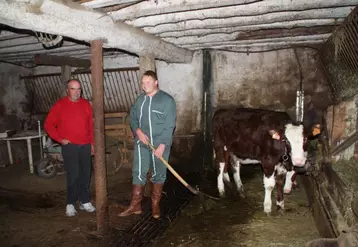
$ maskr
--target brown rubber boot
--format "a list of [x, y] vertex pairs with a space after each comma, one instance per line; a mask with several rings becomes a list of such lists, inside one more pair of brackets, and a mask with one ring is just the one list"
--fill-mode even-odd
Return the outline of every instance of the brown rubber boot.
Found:
[[141, 214], [142, 212], [141, 206], [141, 202], [143, 198], [143, 191], [144, 187], [143, 185], [139, 185], [133, 184], [132, 187], [132, 198], [131, 202], [129, 206], [126, 210], [119, 214], [117, 215], [121, 217], [128, 216], [134, 214]]
[[147, 178], [146, 183], [144, 189], [144, 197], [148, 197], [147, 198], [151, 197], [152, 189], [152, 184], [151, 179], [152, 173], [150, 169], [149, 172], [147, 174]]
[[152, 198], [151, 196], [152, 202], [152, 216], [157, 219], [158, 218], [160, 217], [160, 208], [159, 204], [161, 199], [162, 194], [163, 184], [159, 184], [153, 183], [152, 192]]

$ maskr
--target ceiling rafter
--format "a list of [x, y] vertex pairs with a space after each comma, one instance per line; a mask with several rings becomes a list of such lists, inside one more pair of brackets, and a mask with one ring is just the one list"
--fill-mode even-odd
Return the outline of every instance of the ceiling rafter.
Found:
[[352, 8], [350, 7], [345, 7], [343, 10], [342, 8], [336, 9], [308, 10], [304, 11], [267, 14], [256, 17], [234, 17], [222, 19], [207, 19], [202, 21], [196, 20], [192, 20], [183, 22], [175, 23], [163, 24], [156, 26], [152, 26], [151, 27], [149, 23], [142, 27], [144, 31], [155, 34], [167, 31], [171, 31], [188, 30], [202, 28], [216, 28], [238, 26], [245, 26], [265, 24], [271, 24], [279, 22], [293, 21], [304, 20], [310, 20], [333, 19], [344, 18], [351, 12]]
[[[165, 14], [147, 17], [140, 17], [131, 21], [125, 21], [130, 25], [143, 27], [147, 25], [156, 26], [165, 23], [175, 23], [184, 21], [195, 20], [214, 19], [219, 18], [242, 17], [257, 16], [269, 14], [288, 12], [297, 12], [309, 10], [343, 7], [350, 7], [354, 8], [356, 5], [356, 0], [329, 0], [331, 1], [323, 0], [317, 0], [309, 2], [305, 1], [301, 1], [283, 0], [279, 1], [275, 0], [269, 0], [265, 1], [261, 1], [249, 4], [241, 5], [234, 7], [217, 7], [214, 9], [197, 10], [193, 9], [188, 12], [182, 12], [174, 14]], [[112, 18], [120, 20], [113, 13]]]
[[128, 8], [115, 11], [109, 13], [114, 19], [124, 21], [137, 19], [142, 17], [146, 17], [177, 13], [187, 12], [201, 10], [225, 7], [233, 7], [242, 5], [246, 5], [252, 3], [261, 2], [264, 0], [202, 0], [192, 1], [180, 0], [178, 1], [170, 1], [173, 3], [171, 4], [164, 2], [160, 5], [160, 7], [148, 1], [147, 2], [143, 2], [137, 5], [134, 5]]
[[244, 26], [238, 26], [217, 28], [209, 29], [205, 28], [197, 29], [193, 29], [181, 31], [169, 31], [156, 34], [163, 38], [170, 38], [190, 36], [202, 36], [212, 34], [220, 34], [218, 33], [226, 34], [230, 34], [236, 32], [243, 32], [248, 33], [246, 32], [263, 31], [273, 29], [281, 29], [286, 30], [284, 29], [303, 28], [314, 28], [324, 26], [330, 26], [333, 28], [340, 25], [345, 19], [341, 18], [339, 19], [333, 19], [311, 20], [290, 21], [284, 22], [280, 22], [269, 24], [264, 24]]

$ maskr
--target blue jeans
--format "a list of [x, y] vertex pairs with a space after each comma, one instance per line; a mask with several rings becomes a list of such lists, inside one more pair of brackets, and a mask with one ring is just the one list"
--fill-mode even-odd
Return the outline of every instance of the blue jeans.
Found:
[[62, 145], [62, 154], [64, 162], [64, 167], [66, 171], [67, 185], [67, 204], [75, 204], [78, 200], [82, 203], [86, 203], [90, 201], [90, 193], [89, 189], [92, 169], [91, 144], [84, 144], [82, 145], [70, 143], [66, 145]]

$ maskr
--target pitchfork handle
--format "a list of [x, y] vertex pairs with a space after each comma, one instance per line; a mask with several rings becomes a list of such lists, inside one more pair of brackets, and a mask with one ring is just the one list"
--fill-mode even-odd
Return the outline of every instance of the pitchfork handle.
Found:
[[[198, 190], [196, 190], [185, 181], [170, 165], [163, 157], [158, 158], [164, 163], [164, 164], [172, 173], [180, 182], [194, 194], [197, 195], [200, 193]], [[153, 150], [151, 151], [155, 152], [155, 150], [154, 146], [150, 143], [148, 141], [148, 146]]]

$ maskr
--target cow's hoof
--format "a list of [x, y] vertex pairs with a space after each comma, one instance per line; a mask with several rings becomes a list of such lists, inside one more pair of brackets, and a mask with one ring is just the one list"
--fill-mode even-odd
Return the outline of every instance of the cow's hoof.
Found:
[[276, 206], [276, 211], [279, 216], [281, 216], [285, 215], [285, 210], [279, 206]]
[[271, 217], [272, 216], [272, 212], [265, 212], [265, 214], [267, 217]]
[[284, 192], [284, 194], [288, 195], [291, 194], [291, 190], [289, 189], [285, 189]]
[[222, 199], [226, 198], [226, 196], [225, 192], [219, 192], [219, 194], [220, 198], [224, 198]]
[[240, 197], [242, 198], [246, 198], [245, 193], [243, 190], [239, 190], [241, 191], [238, 191]]

